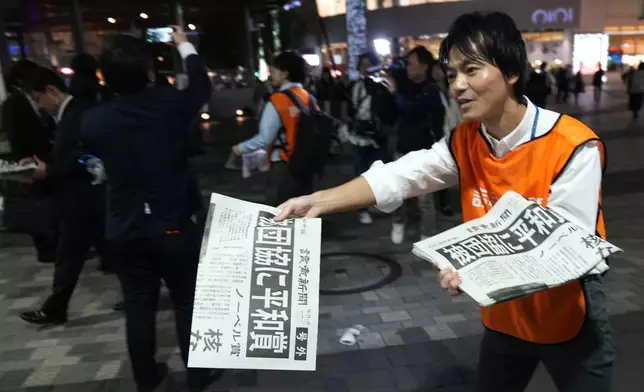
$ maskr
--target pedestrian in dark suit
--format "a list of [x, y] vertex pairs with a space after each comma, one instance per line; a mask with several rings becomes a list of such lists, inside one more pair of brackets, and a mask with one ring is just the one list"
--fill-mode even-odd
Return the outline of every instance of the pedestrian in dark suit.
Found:
[[[190, 125], [210, 96], [211, 86], [204, 63], [179, 27], [175, 29], [174, 38], [178, 50], [185, 63], [189, 81], [187, 87], [180, 91], [170, 86], [152, 86], [148, 78], [150, 62], [144, 42], [131, 36], [117, 36], [112, 47], [101, 56], [99, 63], [108, 88], [116, 94], [111, 103], [93, 108], [84, 118], [82, 138], [87, 151], [102, 159], [108, 181], [107, 237], [115, 247], [116, 271], [121, 283], [125, 302], [127, 342], [135, 381], [139, 391], [153, 391], [167, 376], [167, 365], [155, 363], [156, 341], [156, 314], [162, 279], [168, 289], [174, 310], [179, 345], [183, 360], [187, 364], [190, 342], [192, 314], [201, 236], [195, 217], [201, 209], [201, 195], [189, 161], [190, 145]], [[189, 368], [187, 380], [191, 391], [201, 391], [213, 378], [209, 371]]]
[[103, 191], [100, 186], [92, 186], [92, 177], [79, 161], [81, 156], [80, 139], [81, 120], [84, 114], [93, 104], [70, 96], [64, 81], [52, 70], [41, 68], [26, 84], [26, 89], [34, 101], [43, 109], [54, 115], [58, 125], [52, 154], [46, 157], [35, 157], [36, 169], [33, 174], [33, 181], [50, 180], [54, 189], [54, 196], [60, 216], [60, 224], [57, 259], [55, 266], [53, 292], [40, 309], [26, 312], [21, 315], [22, 319], [32, 324], [59, 324], [67, 321], [67, 312], [69, 301], [77, 283], [90, 247], [100, 242], [104, 236], [103, 224], [104, 220], [104, 211], [101, 195]]
[[[2, 123], [0, 128], [6, 133], [11, 148], [10, 159], [17, 160], [35, 155], [43, 157], [52, 153], [55, 124], [53, 117], [41, 110], [35, 102], [24, 91], [24, 81], [32, 74], [38, 71], [39, 65], [27, 60], [19, 60], [11, 69], [7, 79], [10, 95], [2, 105]], [[55, 224], [47, 224], [48, 227], [39, 227], [37, 231], [33, 231], [29, 233], [33, 239], [37, 254], [38, 261], [43, 263], [54, 262], [56, 258], [57, 228]], [[53, 196], [50, 181], [43, 181], [32, 185], [11, 183], [8, 192], [14, 191], [20, 195], [9, 194], [8, 197], [28, 197], [32, 200], [40, 202], [46, 202]], [[42, 219], [43, 224], [55, 221], [55, 211], [50, 211], [53, 219]], [[12, 205], [8, 203], [8, 209]]]

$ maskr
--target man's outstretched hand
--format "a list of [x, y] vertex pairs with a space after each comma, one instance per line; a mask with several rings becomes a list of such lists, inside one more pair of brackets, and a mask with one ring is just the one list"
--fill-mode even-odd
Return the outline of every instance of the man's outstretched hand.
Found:
[[289, 218], [314, 218], [319, 217], [322, 213], [320, 206], [315, 204], [315, 197], [313, 193], [312, 195], [303, 196], [291, 199], [279, 206], [278, 208], [280, 212], [278, 216], [276, 216], [275, 221], [279, 222]]

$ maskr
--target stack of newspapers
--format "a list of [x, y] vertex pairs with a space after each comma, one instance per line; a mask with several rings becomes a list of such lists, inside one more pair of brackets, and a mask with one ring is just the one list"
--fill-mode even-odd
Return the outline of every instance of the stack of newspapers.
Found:
[[452, 269], [458, 272], [462, 282], [460, 289], [469, 295], [482, 306], [488, 306], [522, 297], [576, 280], [590, 274], [600, 274], [608, 270], [606, 258], [623, 250], [572, 223], [554, 211], [530, 201], [513, 191], [508, 191], [503, 196], [485, 216], [468, 222], [430, 238], [414, 244], [412, 253], [430, 262], [440, 269]]
[[35, 164], [22, 165], [16, 162], [8, 161], [4, 160], [0, 160], [0, 179], [6, 179], [21, 178], [28, 177], [32, 171], [36, 168]]

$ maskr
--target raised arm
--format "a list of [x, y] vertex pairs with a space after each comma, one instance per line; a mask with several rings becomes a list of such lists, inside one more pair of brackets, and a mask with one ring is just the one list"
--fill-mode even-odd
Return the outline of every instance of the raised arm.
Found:
[[278, 207], [281, 212], [276, 219], [281, 220], [291, 217], [316, 217], [333, 213], [359, 209], [373, 205], [386, 212], [392, 212], [401, 205], [404, 199], [422, 194], [431, 193], [455, 185], [458, 181], [458, 169], [448, 149], [448, 139], [444, 138], [428, 150], [422, 150], [410, 153], [396, 161], [385, 165], [379, 161], [374, 164], [371, 169], [359, 177], [347, 183], [337, 187], [290, 200]]
[[207, 71], [204, 60], [200, 57], [192, 44], [188, 41], [182, 28], [178, 26], [174, 26], [175, 31], [173, 32], [174, 40], [177, 45], [177, 49], [181, 57], [185, 62], [185, 66], [188, 79], [188, 83], [187, 87], [179, 92], [178, 97], [178, 104], [181, 109], [182, 114], [187, 117], [187, 121], [192, 121], [197, 115], [202, 107], [210, 98], [212, 91], [211, 83]]

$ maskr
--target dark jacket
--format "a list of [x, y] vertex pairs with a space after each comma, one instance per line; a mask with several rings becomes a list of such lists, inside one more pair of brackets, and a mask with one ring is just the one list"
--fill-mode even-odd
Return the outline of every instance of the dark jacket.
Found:
[[436, 140], [435, 133], [442, 132], [445, 114], [445, 110], [440, 97], [440, 89], [436, 84], [429, 82], [419, 84], [412, 84], [402, 92], [397, 92], [393, 95], [400, 114], [397, 146], [396, 151], [403, 154], [413, 151], [430, 148]]
[[108, 180], [107, 203], [107, 238], [118, 241], [162, 236], [168, 230], [180, 229], [190, 217], [201, 209], [201, 200], [196, 179], [188, 159], [190, 150], [190, 126], [211, 94], [211, 85], [204, 62], [197, 54], [186, 57], [186, 67], [189, 80], [188, 87], [181, 91], [169, 86], [150, 87], [135, 94], [114, 97], [113, 101], [94, 108], [85, 117], [83, 124], [83, 140], [85, 149], [103, 160]]
[[16, 91], [9, 96], [2, 105], [2, 125], [1, 129], [6, 133], [11, 149], [10, 159], [17, 160], [27, 157], [31, 157], [35, 155], [43, 158], [49, 155], [52, 151], [55, 126], [54, 119], [50, 116], [42, 111], [36, 112], [27, 98], [23, 93]]
[[56, 201], [62, 216], [85, 216], [89, 214], [93, 215], [103, 207], [103, 187], [91, 185], [92, 177], [86, 170], [85, 166], [78, 162], [83, 152], [80, 144], [81, 122], [85, 113], [95, 104], [73, 97], [64, 110], [56, 131], [53, 152], [44, 159], [47, 164], [47, 177], [53, 187]]
[[[386, 88], [386, 87], [368, 77], [364, 79], [366, 92], [368, 96], [372, 97], [371, 106], [371, 110], [373, 118], [377, 117], [383, 124], [391, 126], [395, 123], [398, 118], [399, 112], [394, 101], [393, 97]], [[351, 104], [352, 93], [357, 81], [353, 81], [348, 87], [345, 95]], [[349, 117], [354, 118], [358, 109], [352, 105], [349, 105]]]

